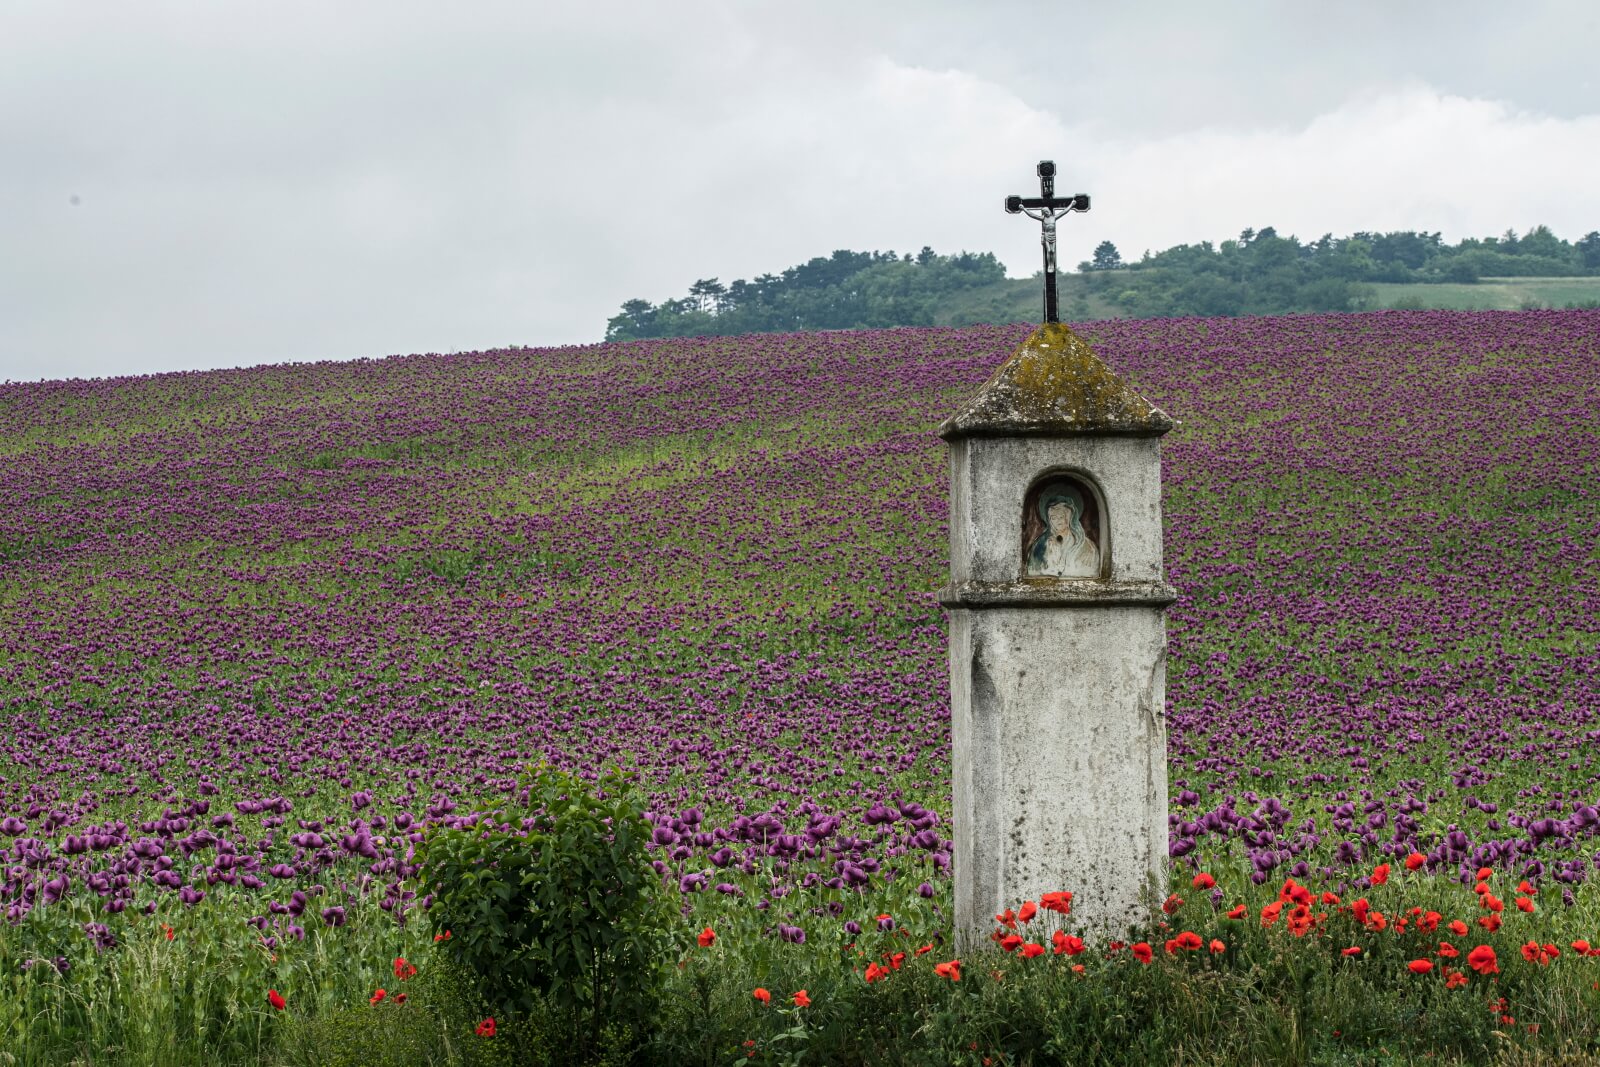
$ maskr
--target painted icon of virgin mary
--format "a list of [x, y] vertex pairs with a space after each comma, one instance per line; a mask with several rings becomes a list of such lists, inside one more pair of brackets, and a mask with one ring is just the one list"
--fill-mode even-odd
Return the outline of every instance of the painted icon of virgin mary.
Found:
[[1031, 576], [1066, 577], [1096, 577], [1099, 573], [1099, 549], [1087, 535], [1081, 522], [1084, 511], [1084, 500], [1078, 489], [1058, 484], [1040, 494], [1036, 510], [1046, 526], [1030, 547], [1027, 572]]

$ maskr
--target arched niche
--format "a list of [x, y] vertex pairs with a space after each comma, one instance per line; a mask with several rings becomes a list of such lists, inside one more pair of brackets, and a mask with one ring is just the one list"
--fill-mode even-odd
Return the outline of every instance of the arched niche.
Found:
[[1035, 477], [1024, 497], [1021, 521], [1021, 576], [1028, 579], [1100, 579], [1109, 573], [1110, 553], [1109, 530], [1103, 498], [1095, 482], [1080, 471], [1052, 470]]

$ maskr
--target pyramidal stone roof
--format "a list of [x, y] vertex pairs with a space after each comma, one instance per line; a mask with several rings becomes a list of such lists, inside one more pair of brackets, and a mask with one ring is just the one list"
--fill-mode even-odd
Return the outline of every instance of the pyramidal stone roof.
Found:
[[1160, 436], [1175, 426], [1174, 420], [1143, 397], [1095, 355], [1087, 343], [1062, 323], [1046, 323], [1037, 328], [993, 375], [973, 399], [939, 427], [939, 435], [947, 441], [970, 436], [1060, 436], [1084, 434]]

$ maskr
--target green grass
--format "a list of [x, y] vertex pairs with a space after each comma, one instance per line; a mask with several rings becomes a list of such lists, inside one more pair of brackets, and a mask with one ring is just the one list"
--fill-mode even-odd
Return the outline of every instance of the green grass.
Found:
[[1472, 284], [1454, 283], [1425, 284], [1409, 283], [1378, 283], [1370, 286], [1375, 292], [1371, 308], [1447, 309], [1456, 310], [1519, 310], [1537, 308], [1600, 307], [1600, 277], [1518, 277], [1514, 278], [1484, 278]]
[[[1573, 908], [1541, 893], [1531, 915], [1516, 910], [1514, 886], [1495, 875], [1491, 891], [1505, 902], [1505, 926], [1491, 934], [1476, 923], [1486, 912], [1468, 888], [1395, 870], [1387, 882], [1311, 908], [1321, 919], [1303, 936], [1286, 929], [1288, 912], [1266, 925], [1259, 914], [1279, 891], [1223, 872], [1220, 904], [1180, 880], [1174, 911], [1128, 937], [1149, 942], [1154, 958], [1145, 964], [1127, 947], [1070, 954], [1051, 951], [1050, 911], [1015, 927], [1024, 940], [1047, 946], [1035, 959], [993, 944], [959, 955], [943, 940], [949, 899], [920, 897], [914, 871], [863, 897], [844, 890], [808, 895], [795, 907], [786, 875], [774, 865], [753, 875], [727, 874], [742, 896], [692, 895], [654, 1019], [614, 1019], [591, 1064], [1198, 1064], [1518, 1064], [1591, 1062], [1600, 1045], [1600, 960], [1577, 955], [1570, 942], [1600, 934], [1600, 895], [1584, 886]], [[79, 943], [62, 978], [39, 925], [0, 929], [0, 1032], [21, 1037], [0, 1045], [0, 1065], [149, 1064], [165, 1067], [220, 1063], [283, 1067], [409, 1067], [420, 1064], [569, 1064], [571, 1020], [538, 1000], [529, 1012], [507, 1012], [487, 1002], [445, 959], [422, 919], [401, 928], [369, 898], [347, 899], [348, 922], [337, 930], [321, 926], [316, 910], [340, 893], [336, 887], [306, 910], [306, 938], [266, 946], [221, 895], [192, 908], [109, 917], [120, 947], [101, 954]], [[1479, 944], [1495, 948], [1498, 973], [1473, 973], [1465, 958]], [[1545, 965], [1524, 959], [1519, 947], [1531, 940], [1556, 944], [1561, 954]], [[781, 920], [807, 930], [805, 944], [784, 943], [770, 929]], [[1349, 906], [1360, 895], [1385, 921], [1360, 924]], [[1165, 949], [1181, 930], [1197, 933], [1206, 947]], [[1412, 908], [1441, 914], [1436, 930], [1416, 930]], [[959, 981], [935, 973], [933, 964], [961, 959]], [[396, 955], [418, 966], [415, 977], [396, 977]], [[711, 946], [697, 946], [693, 934], [709, 926], [717, 936]], [[473, 1032], [488, 1016], [497, 1020], [493, 1038]], [[1433, 960], [1431, 974], [1411, 973], [1415, 959]], [[1241, 920], [1225, 915], [1235, 900], [1247, 904]], [[282, 1012], [267, 1002], [269, 988], [284, 996]], [[1447, 930], [1458, 919], [1470, 925], [1466, 937]], [[1460, 956], [1440, 956], [1440, 942], [1453, 943]], [[893, 915], [893, 929], [879, 929], [878, 915]], [[844, 930], [846, 918], [862, 924], [860, 935]], [[1447, 984], [1445, 966], [1464, 976]], [[869, 984], [868, 965], [885, 969]], [[805, 989], [810, 1007], [792, 1002]], [[57, 916], [68, 925], [90, 916]]]

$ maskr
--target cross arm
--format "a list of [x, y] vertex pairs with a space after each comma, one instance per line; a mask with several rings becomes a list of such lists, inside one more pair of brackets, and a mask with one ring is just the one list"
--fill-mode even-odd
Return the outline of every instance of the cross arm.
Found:
[[1088, 211], [1090, 207], [1090, 197], [1086, 194], [1077, 194], [1070, 197], [1041, 197], [1025, 198], [1018, 196], [1010, 196], [1006, 198], [1006, 212], [1011, 213], [1019, 213], [1026, 208], [1071, 211]]

